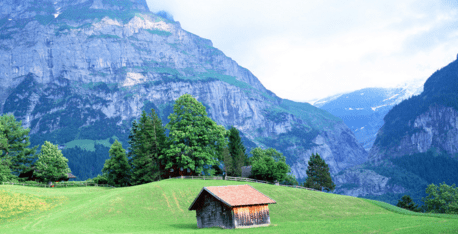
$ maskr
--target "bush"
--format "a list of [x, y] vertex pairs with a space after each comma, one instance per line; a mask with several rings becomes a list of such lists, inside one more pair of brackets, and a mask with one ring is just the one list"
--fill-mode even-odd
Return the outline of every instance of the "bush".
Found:
[[102, 175], [98, 175], [98, 176], [92, 179], [94, 183], [99, 184], [106, 184], [108, 183], [107, 178]]
[[427, 187], [426, 192], [429, 195], [424, 199], [425, 205], [427, 212], [435, 213], [458, 214], [458, 188], [454, 185], [450, 186], [444, 183], [443, 183], [438, 186], [434, 184], [431, 184]]

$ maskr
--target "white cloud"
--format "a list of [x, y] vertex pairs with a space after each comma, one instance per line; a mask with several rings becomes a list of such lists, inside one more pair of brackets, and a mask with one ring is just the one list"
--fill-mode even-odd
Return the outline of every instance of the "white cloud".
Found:
[[385, 87], [392, 86], [417, 78], [427, 79], [432, 73], [455, 59], [458, 52], [457, 5], [451, 1], [425, 0], [413, 0], [397, 1], [393, 0], [377, 1], [358, 0], [350, 1], [289, 0], [281, 1], [265, 0], [261, 1], [243, 0], [171, 0], [165, 1], [147, 0], [149, 6], [152, 11], [166, 10], [172, 14], [181, 24], [184, 29], [213, 41], [214, 45], [242, 66], [248, 68], [268, 88], [280, 97], [300, 101], [326, 97], [338, 93], [369, 87]]

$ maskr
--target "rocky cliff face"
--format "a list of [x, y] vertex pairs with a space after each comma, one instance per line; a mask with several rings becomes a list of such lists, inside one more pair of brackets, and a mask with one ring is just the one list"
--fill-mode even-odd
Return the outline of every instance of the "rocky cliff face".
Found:
[[447, 107], [440, 105], [431, 105], [427, 111], [421, 114], [414, 119], [409, 121], [408, 125], [411, 130], [412, 131], [403, 135], [396, 147], [384, 147], [378, 144], [371, 149], [370, 156], [370, 162], [376, 164], [386, 158], [398, 157], [416, 153], [424, 153], [433, 148], [445, 152], [446, 154], [453, 155], [458, 153], [458, 148], [456, 142], [458, 142], [458, 114], [457, 110], [451, 107]]
[[390, 178], [386, 176], [381, 175], [371, 170], [359, 168], [353, 168], [344, 171], [346, 172], [335, 177], [334, 181], [338, 186], [335, 191], [336, 193], [341, 194], [352, 196], [382, 195], [388, 193], [405, 193], [407, 189], [399, 185], [389, 183]]
[[305, 175], [304, 164], [312, 152], [318, 152], [331, 162], [332, 171], [336, 173], [348, 167], [365, 162], [367, 155], [363, 148], [357, 144], [352, 132], [337, 118], [306, 103], [298, 103], [281, 99], [266, 89], [253, 74], [212, 46], [211, 41], [197, 36], [182, 29], [179, 22], [171, 21], [149, 12], [144, 0], [126, 0], [110, 1], [106, 0], [16, 1], [9, 0], [0, 2], [0, 113], [12, 113], [31, 130], [33, 144], [41, 144], [45, 139], [62, 145], [80, 139], [100, 140], [115, 136], [126, 143], [131, 121], [139, 116], [142, 110], [154, 108], [165, 123], [172, 110], [174, 100], [186, 93], [190, 93], [206, 106], [209, 114], [218, 124], [237, 127], [245, 136], [246, 140], [263, 147], [276, 147], [284, 153], [296, 176], [300, 178]]
[[[425, 83], [424, 90], [420, 95], [412, 97], [398, 104], [385, 116], [383, 127], [378, 131], [376, 140], [370, 151], [368, 160], [365, 164], [341, 172], [334, 177], [338, 181], [337, 192], [343, 194], [359, 196], [388, 194], [417, 193], [423, 192], [428, 183], [441, 183], [445, 179], [452, 182], [456, 181], [456, 177], [452, 178], [444, 177], [437, 181], [430, 177], [436, 173], [442, 174], [450, 172], [444, 171], [448, 164], [456, 164], [458, 148], [456, 143], [458, 139], [458, 81], [458, 61], [455, 61], [432, 75]], [[444, 157], [433, 161], [441, 160], [441, 163], [425, 166], [415, 158], [436, 157], [440, 154]], [[425, 169], [419, 170], [412, 166], [414, 164]]]

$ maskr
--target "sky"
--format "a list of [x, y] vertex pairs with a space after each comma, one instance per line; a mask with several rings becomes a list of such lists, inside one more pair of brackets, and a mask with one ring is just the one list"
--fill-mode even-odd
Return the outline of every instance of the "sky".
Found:
[[413, 80], [425, 81], [432, 73], [455, 60], [458, 53], [458, 4], [456, 0], [385, 0], [381, 1], [369, 0], [281, 0], [146, 0], [151, 11], [155, 12], [164, 10], [172, 14], [185, 30], [212, 41], [214, 46], [254, 74], [266, 88], [272, 91], [279, 97], [296, 101], [311, 101], [337, 94], [349, 92], [368, 87], [394, 87]]

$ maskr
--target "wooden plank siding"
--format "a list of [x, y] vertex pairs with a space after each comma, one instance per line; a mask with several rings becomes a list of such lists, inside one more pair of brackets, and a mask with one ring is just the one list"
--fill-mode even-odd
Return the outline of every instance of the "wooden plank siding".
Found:
[[233, 209], [235, 225], [237, 227], [244, 226], [261, 225], [266, 224], [266, 225], [270, 224], [270, 222], [269, 209], [267, 204], [263, 205], [258, 205], [248, 206], [234, 207]]
[[222, 203], [211, 195], [207, 193], [201, 195], [202, 200], [198, 201], [201, 204], [198, 204], [199, 209], [196, 209], [196, 213], [197, 223], [198, 228], [202, 228], [213, 227], [217, 226], [228, 229], [232, 229], [235, 228], [233, 224], [233, 217], [231, 208]]

